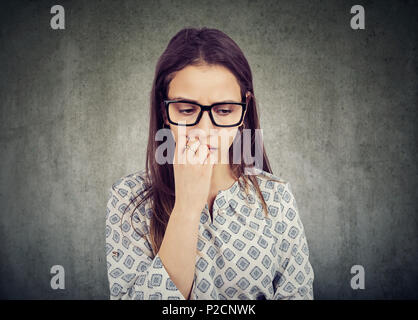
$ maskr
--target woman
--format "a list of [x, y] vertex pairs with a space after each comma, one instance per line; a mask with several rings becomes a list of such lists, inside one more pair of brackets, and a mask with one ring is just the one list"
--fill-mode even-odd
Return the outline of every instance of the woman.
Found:
[[[106, 225], [106, 243], [107, 265], [111, 299], [313, 299], [313, 285], [314, 273], [309, 260], [309, 251], [302, 222], [289, 183], [273, 175], [263, 144], [257, 133], [260, 129], [250, 67], [241, 50], [233, 40], [219, 30], [186, 28], [180, 31], [172, 38], [157, 64], [151, 97], [149, 136], [145, 169], [120, 178], [112, 185], [107, 206]], [[248, 165], [249, 155], [254, 154], [261, 165]], [[245, 130], [251, 139], [245, 139]]]

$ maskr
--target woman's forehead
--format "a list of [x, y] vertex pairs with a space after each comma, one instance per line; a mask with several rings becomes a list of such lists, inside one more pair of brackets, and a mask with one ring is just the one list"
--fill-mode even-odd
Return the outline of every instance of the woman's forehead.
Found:
[[179, 71], [178, 71], [170, 83], [168, 93], [170, 99], [178, 97], [182, 97], [191, 100], [197, 101], [203, 104], [229, 100], [233, 101], [240, 100], [241, 96], [241, 92], [239, 84], [235, 77], [227, 68], [218, 66], [206, 66], [202, 67], [193, 66], [189, 66]]

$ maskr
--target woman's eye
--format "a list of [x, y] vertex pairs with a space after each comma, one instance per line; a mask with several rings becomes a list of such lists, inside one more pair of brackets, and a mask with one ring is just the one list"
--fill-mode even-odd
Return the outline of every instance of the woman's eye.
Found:
[[185, 114], [189, 114], [194, 112], [194, 109], [182, 109], [184, 110], [179, 110], [179, 112]]
[[226, 115], [231, 113], [232, 111], [228, 109], [220, 109], [216, 110], [217, 113], [222, 115]]

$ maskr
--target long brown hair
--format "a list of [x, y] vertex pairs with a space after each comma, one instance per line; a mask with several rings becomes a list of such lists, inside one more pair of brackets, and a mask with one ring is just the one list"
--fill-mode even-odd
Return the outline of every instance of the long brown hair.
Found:
[[[175, 201], [175, 189], [173, 163], [158, 164], [155, 159], [156, 150], [164, 141], [156, 141], [155, 137], [158, 130], [165, 127], [165, 112], [162, 101], [167, 98], [168, 87], [176, 72], [190, 65], [222, 65], [231, 71], [235, 76], [241, 88], [241, 97], [245, 97], [246, 92], [251, 92], [247, 102], [247, 109], [243, 123], [239, 128], [236, 138], [242, 136], [242, 128], [251, 129], [251, 154], [255, 153], [255, 130], [260, 128], [253, 86], [251, 69], [243, 53], [236, 43], [224, 33], [216, 29], [203, 27], [199, 29], [195, 28], [186, 28], [179, 31], [170, 41], [167, 47], [159, 59], [156, 66], [154, 79], [150, 97], [150, 120], [146, 162], [144, 190], [132, 199], [131, 203], [140, 198], [131, 214], [131, 225], [133, 213], [145, 200], [150, 200], [152, 211], [149, 233], [152, 247], [155, 254], [159, 251]], [[233, 164], [233, 144], [229, 150], [230, 168], [237, 181], [243, 176], [244, 187], [239, 180], [239, 185], [248, 192], [249, 181], [251, 181], [260, 199], [266, 216], [268, 215], [267, 205], [261, 192], [255, 175], [244, 175], [244, 168], [248, 166], [242, 160], [240, 164]], [[263, 168], [258, 168], [272, 174], [270, 165], [263, 144]], [[244, 156], [241, 139], [241, 160]], [[136, 230], [143, 237], [145, 232], [141, 233]]]

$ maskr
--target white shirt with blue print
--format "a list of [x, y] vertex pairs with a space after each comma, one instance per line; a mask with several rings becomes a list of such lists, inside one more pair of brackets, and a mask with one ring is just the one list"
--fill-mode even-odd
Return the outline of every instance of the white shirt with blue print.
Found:
[[[313, 299], [313, 288], [314, 272], [309, 260], [309, 249], [299, 211], [289, 183], [267, 172], [259, 170], [256, 177], [268, 208], [267, 218], [254, 187], [250, 185], [248, 195], [241, 187], [237, 180], [229, 189], [218, 192], [213, 204], [213, 222], [206, 204], [202, 211], [199, 226], [196, 260], [194, 280], [190, 296], [190, 300], [246, 300]], [[106, 255], [110, 295], [110, 299], [160, 299], [164, 300], [177, 299], [185, 299], [171, 279], [160, 258], [158, 253], [153, 252], [150, 242], [150, 220], [153, 212], [148, 200], [132, 212], [136, 205], [131, 204], [123, 215], [123, 213], [133, 197], [141, 193], [146, 187], [144, 177], [145, 169], [122, 177], [110, 187], [106, 213]], [[131, 223], [131, 214], [133, 225], [139, 233], [134, 230]]]

